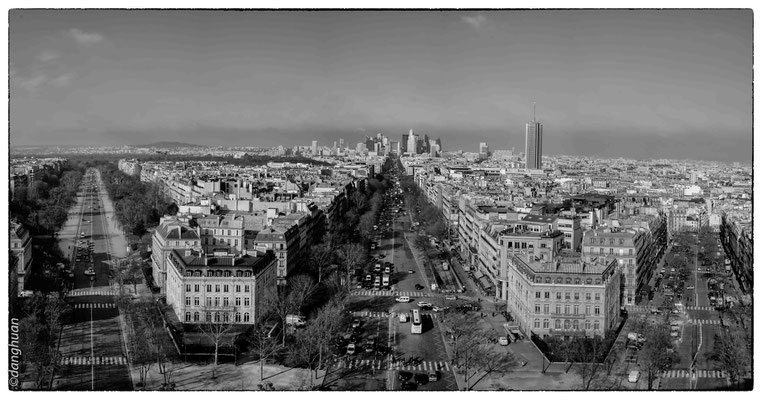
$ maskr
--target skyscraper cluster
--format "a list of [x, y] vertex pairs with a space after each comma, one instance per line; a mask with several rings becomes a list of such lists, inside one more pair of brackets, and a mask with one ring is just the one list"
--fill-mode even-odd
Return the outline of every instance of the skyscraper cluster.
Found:
[[442, 143], [440, 138], [434, 139], [429, 138], [427, 134], [424, 134], [423, 137], [416, 135], [412, 129], [410, 129], [409, 133], [402, 135], [402, 153], [409, 155], [428, 154], [432, 157], [440, 157], [442, 152]]

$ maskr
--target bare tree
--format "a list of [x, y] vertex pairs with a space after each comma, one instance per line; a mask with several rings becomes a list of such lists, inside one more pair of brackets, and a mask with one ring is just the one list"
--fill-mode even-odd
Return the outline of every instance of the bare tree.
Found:
[[252, 331], [247, 338], [247, 340], [251, 346], [251, 350], [256, 354], [259, 359], [260, 367], [260, 381], [264, 380], [264, 365], [267, 359], [278, 353], [283, 347], [275, 338], [268, 337], [269, 329], [262, 324], [258, 324]]
[[333, 251], [329, 243], [323, 243], [312, 246], [310, 249], [309, 256], [309, 265], [314, 272], [316, 272], [319, 284], [321, 282], [323, 277], [331, 274], [331, 269], [329, 268], [333, 262]]
[[342, 261], [342, 271], [344, 274], [346, 288], [350, 283], [350, 277], [353, 270], [359, 266], [364, 265], [367, 260], [368, 254], [367, 249], [363, 246], [357, 243], [348, 243], [341, 246], [339, 250], [339, 257]]
[[273, 312], [277, 317], [282, 327], [281, 334], [282, 338], [281, 345], [285, 346], [287, 326], [286, 321], [288, 315], [293, 313], [295, 308], [293, 297], [288, 294], [286, 287], [273, 287], [269, 289], [264, 301], [265, 308]]
[[220, 346], [221, 347], [227, 344], [232, 344], [234, 337], [231, 338], [233, 330], [235, 326], [232, 321], [232, 313], [225, 311], [226, 312], [212, 311], [213, 320], [199, 325], [199, 328], [206, 338], [208, 338], [214, 347], [213, 360], [212, 378], [216, 378], [216, 368], [218, 364]]
[[644, 334], [646, 341], [640, 352], [640, 365], [644, 368], [649, 390], [651, 390], [655, 381], [662, 373], [670, 368], [676, 360], [677, 353], [673, 351], [673, 346], [669, 332], [668, 324], [660, 323], [656, 323], [648, 328]]
[[739, 384], [743, 375], [751, 364], [750, 353], [750, 349], [743, 337], [741, 332], [726, 330], [720, 330], [714, 340], [714, 347], [708, 357], [719, 365], [722, 369], [728, 373], [731, 383], [735, 385]]
[[343, 313], [343, 303], [338, 300], [333, 300], [322, 307], [308, 323], [305, 329], [301, 330], [297, 336], [297, 344], [296, 349], [298, 357], [302, 362], [306, 363], [311, 371], [310, 376], [310, 387], [313, 387], [313, 372], [315, 377], [317, 377], [318, 370], [325, 366], [325, 361], [330, 353], [330, 342], [333, 337], [337, 335], [342, 325]]
[[311, 296], [314, 294], [317, 287], [313, 279], [309, 275], [301, 274], [288, 279], [289, 296], [293, 299], [293, 307], [295, 312], [299, 313]]
[[132, 364], [138, 369], [140, 382], [138, 386], [145, 388], [147, 375], [155, 359], [149, 346], [147, 346], [143, 338], [145, 337], [145, 331], [144, 327], [137, 325], [127, 334], [128, 346]]

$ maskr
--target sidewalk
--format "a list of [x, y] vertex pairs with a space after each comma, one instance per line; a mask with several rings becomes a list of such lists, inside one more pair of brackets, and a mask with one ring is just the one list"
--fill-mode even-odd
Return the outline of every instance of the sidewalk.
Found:
[[[310, 370], [271, 365], [264, 365], [264, 380], [260, 380], [260, 366], [258, 362], [252, 362], [236, 366], [229, 363], [217, 365], [216, 378], [212, 379], [212, 365], [186, 362], [169, 363], [167, 369], [172, 371], [171, 381], [175, 383], [175, 391], [226, 390], [260, 390], [258, 385], [271, 383], [274, 390], [310, 390], [310, 384]], [[164, 381], [163, 376], [159, 373], [157, 365], [153, 365], [148, 372], [144, 390], [159, 390]], [[319, 369], [317, 378], [313, 378], [312, 386], [321, 385], [326, 373]], [[135, 369], [131, 369], [132, 379], [137, 384], [140, 380], [139, 372]]]

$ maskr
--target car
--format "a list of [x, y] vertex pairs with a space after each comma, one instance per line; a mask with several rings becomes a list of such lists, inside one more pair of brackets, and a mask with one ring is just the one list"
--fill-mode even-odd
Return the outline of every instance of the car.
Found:
[[628, 382], [631, 383], [637, 383], [639, 379], [640, 373], [640, 371], [634, 370], [635, 371], [631, 371], [628, 377]]
[[95, 271], [91, 268], [90, 268], [84, 271], [85, 276], [86, 275], [90, 275], [91, 276], [95, 275]]
[[418, 290], [423, 290], [424, 288], [424, 286], [419, 284], [415, 284], [415, 289]]
[[406, 371], [399, 371], [398, 377], [401, 382], [405, 382], [411, 380], [409, 379], [413, 378], [413, 373]]
[[432, 308], [432, 304], [427, 302], [421, 301], [420, 300], [417, 304], [418, 307], [423, 309]]
[[696, 288], [692, 285], [686, 287], [687, 290], [692, 290]]
[[409, 269], [408, 272], [409, 274], [413, 274], [414, 272], [414, 270], [413, 269]]
[[431, 370], [427, 372], [428, 377], [428, 381], [430, 382], [434, 382], [438, 381], [438, 377], [439, 375], [438, 371], [432, 370]]
[[504, 336], [502, 336], [498, 338], [498, 343], [502, 346], [507, 346], [509, 343], [508, 338]]
[[457, 296], [455, 295], [446, 295], [445, 298], [445, 300], [457, 300]]
[[401, 303], [407, 303], [411, 301], [411, 298], [408, 296], [401, 296], [395, 298], [395, 301]]
[[359, 319], [354, 319], [351, 324], [352, 328], [355, 329], [359, 328], [361, 324], [361, 323]]
[[355, 343], [351, 343], [347, 345], [347, 355], [354, 355], [356, 350], [356, 347]]
[[400, 313], [399, 316], [399, 321], [400, 323], [404, 323], [408, 322], [409, 318], [407, 313]]

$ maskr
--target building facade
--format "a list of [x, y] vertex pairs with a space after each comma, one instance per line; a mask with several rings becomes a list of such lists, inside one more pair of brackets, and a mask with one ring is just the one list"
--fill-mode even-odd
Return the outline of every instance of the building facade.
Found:
[[542, 169], [542, 124], [533, 119], [531, 122], [526, 124], [525, 159], [526, 157], [525, 168], [528, 169]]

